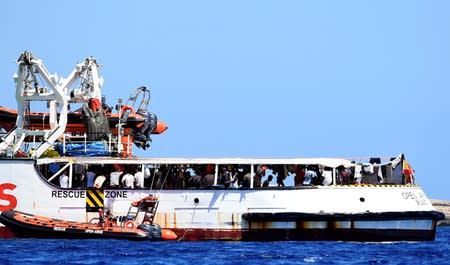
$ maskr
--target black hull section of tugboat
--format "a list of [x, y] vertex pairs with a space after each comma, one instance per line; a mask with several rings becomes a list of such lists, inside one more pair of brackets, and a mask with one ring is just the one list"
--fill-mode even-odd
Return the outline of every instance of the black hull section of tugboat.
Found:
[[243, 214], [242, 218], [248, 222], [248, 230], [242, 233], [242, 239], [254, 241], [269, 240], [326, 240], [349, 241], [427, 241], [434, 240], [435, 236], [437, 221], [445, 219], [445, 215], [437, 211], [430, 211], [422, 212], [418, 211], [416, 212], [393, 212], [350, 214], [319, 214], [297, 213], [249, 213]]
[[382, 242], [405, 241], [433, 241], [435, 238], [435, 230], [416, 230], [394, 229], [345, 229], [332, 228], [328, 229], [288, 229], [284, 230], [274, 229], [260, 229], [260, 231], [250, 230], [243, 233], [242, 240], [247, 241], [347, 241], [370, 242]]
[[320, 214], [303, 213], [293, 212], [265, 213], [244, 213], [241, 217], [248, 222], [270, 222], [283, 221], [287, 222], [292, 221], [374, 221], [409, 220], [413, 219], [418, 220], [432, 220], [437, 221], [445, 219], [445, 215], [441, 212], [437, 211], [410, 211], [406, 212], [382, 212], [378, 213], [374, 212], [343, 214], [342, 213]]

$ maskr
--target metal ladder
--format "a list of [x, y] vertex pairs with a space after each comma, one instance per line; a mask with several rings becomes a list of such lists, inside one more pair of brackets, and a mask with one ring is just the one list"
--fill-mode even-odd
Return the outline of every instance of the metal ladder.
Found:
[[136, 221], [137, 217], [140, 212], [144, 212], [144, 217], [142, 223], [146, 223], [153, 224], [153, 221], [159, 204], [159, 200], [157, 199], [149, 199], [145, 198], [140, 201], [140, 204], [137, 206], [132, 206], [130, 207], [125, 220], [129, 220]]

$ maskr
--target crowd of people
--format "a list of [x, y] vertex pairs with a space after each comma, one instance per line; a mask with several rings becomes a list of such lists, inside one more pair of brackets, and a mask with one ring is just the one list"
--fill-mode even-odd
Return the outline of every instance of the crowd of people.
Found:
[[[92, 165], [88, 166], [79, 164], [74, 164], [70, 173], [68, 167], [60, 171], [61, 165], [57, 164], [49, 164], [46, 170], [41, 170], [41, 172], [45, 172], [44, 176], [54, 184], [63, 188], [107, 188], [105, 187], [114, 188], [139, 189], [144, 189], [144, 182], [146, 177], [148, 177], [150, 173], [147, 167], [142, 170], [142, 166], [138, 165], [120, 165], [116, 164], [112, 165]], [[60, 172], [60, 173], [58, 178], [51, 178], [52, 175], [57, 173]], [[69, 176], [71, 176], [71, 182]]]
[[340, 166], [335, 169], [317, 165], [252, 165], [239, 165], [235, 164], [221, 165], [206, 164], [184, 165], [136, 165], [110, 164], [104, 165], [94, 164], [89, 166], [78, 164], [73, 164], [69, 175], [69, 168], [60, 171], [62, 165], [53, 165], [49, 164], [46, 171], [47, 178], [58, 172], [61, 172], [58, 178], [51, 180], [54, 184], [64, 188], [112, 188], [135, 189], [199, 189], [222, 188], [230, 189], [235, 188], [259, 188], [293, 186], [320, 186], [358, 184], [364, 182], [382, 183], [381, 167], [376, 168], [378, 173], [364, 171], [363, 167], [355, 167], [347, 168]]

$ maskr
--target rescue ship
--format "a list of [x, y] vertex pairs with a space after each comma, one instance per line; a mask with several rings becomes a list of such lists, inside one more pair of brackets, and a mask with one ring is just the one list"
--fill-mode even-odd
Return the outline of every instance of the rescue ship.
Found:
[[[348, 240], [361, 241], [434, 240], [437, 222], [445, 216], [435, 210], [420, 186], [416, 185], [414, 172], [403, 154], [391, 157], [353, 158], [302, 158], [280, 159], [225, 158], [138, 158], [133, 156], [132, 149], [133, 144], [140, 148], [149, 148], [151, 134], [163, 133], [168, 127], [148, 110], [149, 97], [142, 96], [141, 104], [134, 106], [141, 91], [149, 91], [140, 87], [125, 104], [118, 100], [114, 115], [101, 94], [102, 81], [95, 58], [85, 58], [66, 79], [50, 75], [40, 59], [25, 51], [18, 59], [19, 70], [15, 77], [18, 108], [15, 126], [11, 128], [11, 117], [0, 143], [0, 211], [6, 212], [11, 210], [73, 222], [87, 222], [98, 215], [99, 211], [109, 211], [120, 219], [126, 219], [129, 203], [153, 193], [159, 197], [159, 206], [154, 215], [155, 223], [174, 232], [179, 240]], [[29, 109], [34, 101], [46, 101], [49, 111], [37, 114]], [[0, 227], [0, 237], [15, 237], [14, 231], [7, 227]], [[82, 104], [73, 114], [68, 105]], [[0, 111], [0, 115], [13, 115], [12, 111]], [[137, 215], [137, 220], [143, 220], [145, 216]], [[78, 79], [79, 85], [73, 87]]]

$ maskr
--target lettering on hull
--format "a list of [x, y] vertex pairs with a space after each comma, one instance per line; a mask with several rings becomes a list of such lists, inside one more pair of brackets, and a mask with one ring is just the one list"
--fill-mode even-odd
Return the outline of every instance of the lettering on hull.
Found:
[[86, 191], [52, 191], [51, 197], [54, 198], [85, 198], [86, 196]]
[[[7, 211], [13, 209], [15, 209], [17, 205], [17, 198], [13, 195], [4, 192], [8, 190], [13, 191], [16, 187], [16, 185], [11, 183], [2, 183], [4, 184], [0, 184], [0, 211]], [[3, 204], [4, 202], [5, 201], [9, 204]]]
[[[51, 193], [51, 197], [54, 198], [78, 198], [85, 199], [86, 197], [86, 191], [84, 190], [60, 190], [56, 191], [52, 191]], [[128, 198], [128, 191], [104, 191], [104, 198]], [[0, 192], [0, 199], [2, 199], [1, 194]], [[6, 194], [6, 195], [11, 196], [11, 195]], [[0, 191], [1, 193], [1, 188]]]
[[105, 191], [105, 198], [127, 198], [127, 191]]
[[103, 234], [103, 232], [104, 231], [100, 230], [87, 229], [86, 228], [85, 233], [94, 234]]
[[404, 192], [403, 191], [402, 196], [405, 200], [414, 200], [417, 204], [418, 205], [428, 205], [428, 203], [426, 199], [424, 194], [422, 193], [418, 193], [417, 195], [412, 192]]

